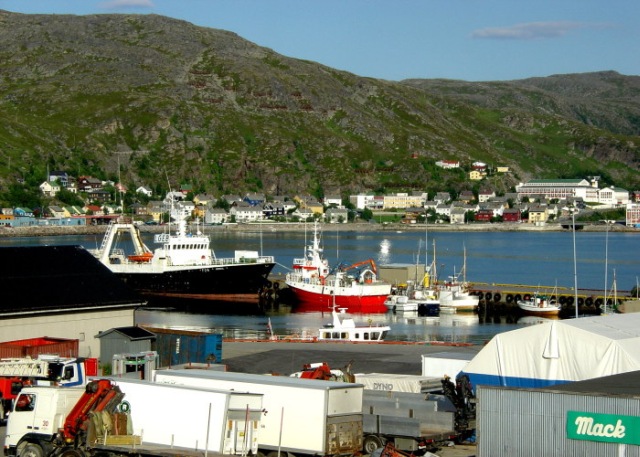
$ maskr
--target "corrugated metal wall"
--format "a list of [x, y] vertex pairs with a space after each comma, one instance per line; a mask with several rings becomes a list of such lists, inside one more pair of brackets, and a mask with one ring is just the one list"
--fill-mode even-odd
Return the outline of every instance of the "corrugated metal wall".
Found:
[[0, 358], [22, 358], [26, 357], [37, 358], [40, 354], [56, 355], [62, 357], [78, 357], [79, 347], [79, 339], [67, 339], [43, 337], [33, 338], [9, 341], [0, 343]]
[[640, 446], [567, 439], [566, 421], [567, 411], [571, 410], [609, 414], [640, 416], [640, 398], [621, 396], [598, 396], [564, 392], [502, 388], [478, 386], [477, 423], [477, 457], [518, 457], [563, 456], [598, 457], [611, 456], [640, 457]]
[[160, 331], [152, 329], [156, 336], [154, 347], [158, 354], [159, 360], [159, 367], [167, 367], [191, 363], [222, 363], [222, 334], [214, 333], [203, 333], [183, 331], [176, 331], [170, 330]]

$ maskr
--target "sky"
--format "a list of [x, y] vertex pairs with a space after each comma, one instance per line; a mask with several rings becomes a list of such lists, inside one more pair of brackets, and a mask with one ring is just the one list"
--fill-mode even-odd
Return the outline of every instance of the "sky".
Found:
[[509, 80], [563, 74], [612, 70], [627, 75], [640, 75], [640, 0], [309, 0], [0, 0], [0, 9], [25, 14], [156, 14], [184, 20], [200, 26], [230, 31], [247, 40], [286, 56], [315, 62], [362, 76], [397, 81], [410, 78], [442, 78], [475, 81]]

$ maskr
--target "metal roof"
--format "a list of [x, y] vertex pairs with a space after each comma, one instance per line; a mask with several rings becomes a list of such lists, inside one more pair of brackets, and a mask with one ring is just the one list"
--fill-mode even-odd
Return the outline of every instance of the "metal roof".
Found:
[[32, 247], [8, 247], [0, 248], [0, 288], [2, 295], [0, 302], [0, 316], [13, 317], [54, 312], [77, 311], [81, 309], [91, 309], [140, 306], [145, 302], [137, 293], [129, 288], [106, 267], [84, 248], [79, 246], [34, 246]]

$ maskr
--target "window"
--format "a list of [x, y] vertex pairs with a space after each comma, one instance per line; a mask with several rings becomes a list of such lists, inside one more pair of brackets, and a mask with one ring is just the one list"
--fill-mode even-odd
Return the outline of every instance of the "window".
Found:
[[17, 398], [15, 406], [14, 411], [33, 411], [35, 407], [36, 395], [34, 394], [22, 394]]

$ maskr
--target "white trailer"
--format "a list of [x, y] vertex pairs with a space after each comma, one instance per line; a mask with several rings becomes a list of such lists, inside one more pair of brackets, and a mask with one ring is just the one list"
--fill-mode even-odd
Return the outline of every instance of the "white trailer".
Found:
[[441, 379], [448, 375], [452, 379], [456, 379], [457, 375], [466, 367], [476, 354], [476, 352], [442, 352], [422, 355], [422, 376], [431, 377], [435, 377]]
[[379, 373], [362, 373], [360, 374], [355, 374], [355, 382], [363, 384], [365, 390], [370, 390], [388, 392], [399, 392], [420, 393], [442, 391], [441, 378], [437, 378], [424, 376], [395, 374]]
[[126, 395], [120, 406], [121, 410], [128, 410], [132, 418], [133, 434], [141, 436], [142, 444], [154, 444], [194, 450], [205, 450], [226, 454], [246, 455], [248, 453], [256, 454], [258, 449], [259, 433], [259, 425], [262, 418], [263, 394], [223, 390], [216, 390], [155, 383], [147, 381], [122, 378], [111, 380]]
[[268, 456], [276, 455], [278, 451], [294, 454], [306, 454], [320, 456], [352, 455], [362, 450], [362, 408], [363, 386], [358, 384], [274, 376], [227, 372], [218, 372], [203, 370], [168, 370], [158, 370], [154, 376], [155, 382], [160, 383], [218, 389], [231, 389], [264, 394], [263, 403], [265, 414], [260, 423], [259, 450]]

